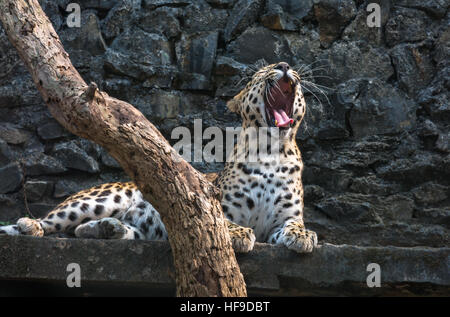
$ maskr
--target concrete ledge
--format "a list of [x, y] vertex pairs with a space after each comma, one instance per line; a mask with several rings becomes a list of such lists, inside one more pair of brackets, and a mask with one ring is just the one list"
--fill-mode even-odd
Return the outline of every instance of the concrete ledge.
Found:
[[[450, 295], [450, 248], [437, 248], [365, 247], [324, 244], [310, 255], [301, 255], [281, 247], [264, 244], [257, 244], [251, 253], [238, 255], [238, 260], [246, 281], [250, 295], [279, 295], [283, 296], [302, 295], [330, 295], [334, 296], [349, 295], [363, 296], [378, 295]], [[133, 290], [139, 290], [138, 295], [173, 295], [175, 287], [173, 280], [174, 272], [169, 244], [165, 242], [151, 241], [99, 240], [44, 238], [36, 238], [24, 236], [0, 236], [0, 294], [4, 295], [21, 293], [21, 285], [31, 285], [42, 291], [51, 288], [55, 294], [99, 295], [110, 294], [106, 290], [120, 290], [113, 294], [126, 295]], [[66, 286], [66, 279], [69, 274], [66, 270], [68, 263], [78, 263], [81, 268], [81, 280], [82, 286], [77, 293]], [[366, 270], [368, 263], [378, 263], [381, 268], [381, 288], [367, 288], [366, 279], [369, 274]]]

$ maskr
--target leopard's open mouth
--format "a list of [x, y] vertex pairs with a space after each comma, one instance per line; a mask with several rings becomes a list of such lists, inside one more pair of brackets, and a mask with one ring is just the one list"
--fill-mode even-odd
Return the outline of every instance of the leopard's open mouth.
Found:
[[294, 120], [292, 119], [293, 111], [293, 107], [297, 82], [291, 79], [288, 75], [285, 75], [277, 81], [269, 80], [267, 83], [268, 86], [264, 98], [267, 122], [268, 126], [283, 128], [289, 128]]

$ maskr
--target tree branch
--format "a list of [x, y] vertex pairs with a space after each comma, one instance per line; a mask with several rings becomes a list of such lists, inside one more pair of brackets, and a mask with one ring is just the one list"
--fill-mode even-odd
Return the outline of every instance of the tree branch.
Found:
[[50, 22], [36, 0], [0, 0], [1, 22], [11, 42], [16, 48], [31, 74], [32, 78], [46, 103], [53, 117], [68, 130], [77, 135], [91, 140], [102, 146], [118, 161], [128, 175], [134, 180], [146, 199], [158, 210], [167, 229], [173, 254], [176, 271], [177, 296], [246, 296], [245, 284], [233, 251], [216, 190], [210, 182], [177, 154], [156, 128], [136, 109], [129, 104], [109, 96], [104, 92], [99, 91], [94, 83], [88, 86], [73, 66]]

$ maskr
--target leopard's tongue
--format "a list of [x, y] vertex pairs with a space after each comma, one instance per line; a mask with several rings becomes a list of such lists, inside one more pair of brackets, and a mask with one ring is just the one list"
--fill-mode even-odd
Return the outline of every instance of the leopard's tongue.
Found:
[[288, 117], [284, 110], [280, 109], [279, 110], [275, 109], [273, 109], [273, 113], [275, 121], [275, 125], [278, 127], [285, 127], [288, 125], [293, 123], [293, 119]]

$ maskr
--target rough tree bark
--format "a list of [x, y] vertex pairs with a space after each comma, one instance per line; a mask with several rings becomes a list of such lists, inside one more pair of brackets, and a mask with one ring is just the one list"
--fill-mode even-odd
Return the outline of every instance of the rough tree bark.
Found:
[[[151, 202], [160, 213], [167, 229], [176, 271], [177, 296], [246, 296], [245, 284], [233, 251], [216, 190], [208, 180], [188, 163], [181, 159], [160, 133], [139, 111], [129, 104], [111, 97], [97, 89], [96, 84], [87, 85], [73, 66], [48, 18], [42, 10], [37, 0], [0, 0], [0, 19], [11, 42], [15, 47], [31, 74], [32, 78], [54, 118], [67, 129], [77, 135], [91, 140], [104, 147], [120, 164], [128, 175], [134, 180], [146, 199]], [[179, 158], [178, 163], [173, 157]]]

